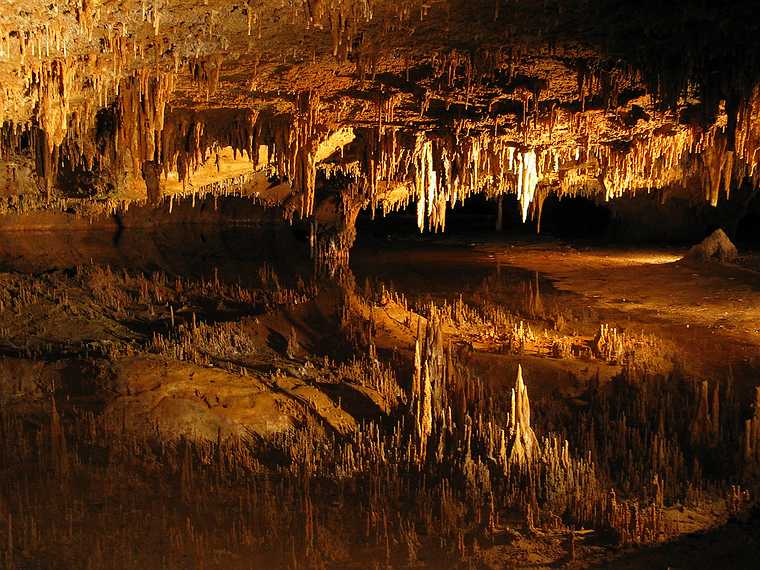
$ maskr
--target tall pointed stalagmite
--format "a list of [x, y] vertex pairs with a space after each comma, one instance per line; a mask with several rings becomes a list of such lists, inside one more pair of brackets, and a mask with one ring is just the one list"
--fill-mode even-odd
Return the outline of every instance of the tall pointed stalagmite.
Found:
[[525, 465], [532, 459], [534, 453], [538, 448], [538, 442], [530, 424], [530, 404], [526, 387], [523, 380], [521, 365], [518, 365], [516, 384], [512, 391], [511, 411], [509, 419], [509, 431], [512, 443], [510, 454], [510, 462], [514, 464]]

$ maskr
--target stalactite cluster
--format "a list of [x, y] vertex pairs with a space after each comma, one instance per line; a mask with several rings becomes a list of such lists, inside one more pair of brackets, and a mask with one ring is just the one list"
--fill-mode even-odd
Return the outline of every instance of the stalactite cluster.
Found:
[[[58, 193], [70, 198], [99, 177], [97, 199], [158, 200], [162, 194], [159, 174], [187, 181], [195, 168], [214, 158], [215, 146], [228, 146], [254, 157], [252, 168], [262, 168], [258, 147], [269, 147], [268, 166], [298, 194], [284, 212], [310, 217], [314, 211], [317, 171], [345, 173], [364, 185], [368, 206], [388, 211], [416, 202], [419, 229], [445, 230], [446, 210], [477, 192], [496, 199], [506, 193], [516, 194], [524, 221], [532, 215], [539, 227], [543, 201], [551, 192], [561, 196], [581, 195], [604, 201], [655, 190], [704, 199], [713, 206], [737, 187], [758, 186], [758, 86], [746, 70], [724, 77], [717, 86], [692, 63], [681, 70], [656, 69], [608, 57], [601, 48], [578, 47], [564, 38], [549, 49], [538, 48], [519, 34], [507, 39], [489, 36], [478, 47], [438, 45], [418, 49], [403, 44], [403, 37], [452, 19], [471, 17], [453, 6], [403, 5], [348, 0], [297, 3], [287, 9], [287, 26], [306, 31], [309, 41], [289, 52], [278, 43], [283, 73], [273, 70], [276, 61], [261, 34], [282, 42], [269, 20], [270, 4], [203, 8], [203, 16], [195, 25], [177, 18], [171, 0], [127, 2], [115, 7], [90, 0], [59, 4], [33, 14], [41, 23], [24, 27], [24, 17], [15, 14], [0, 29], [0, 50], [14, 71], [0, 95], [3, 136], [0, 155], [13, 166], [31, 156], [42, 196], [25, 195], [26, 206], [55, 207]], [[319, 148], [331, 135], [348, 126], [361, 133], [360, 141], [338, 159]], [[331, 62], [351, 61], [356, 68], [345, 86], [326, 77], [319, 43], [328, 40]], [[290, 65], [315, 78], [316, 84], [288, 79]], [[550, 29], [555, 7], [545, 6], [537, 27]], [[394, 37], [400, 49], [392, 53], [380, 43], [378, 32]], [[226, 109], [247, 119], [212, 125]], [[5, 191], [11, 203], [20, 201], [16, 182]], [[269, 93], [256, 86], [273, 83]]]
[[[507, 193], [515, 194], [521, 205], [523, 221], [531, 214], [539, 220], [543, 200], [550, 192], [561, 196], [582, 194], [608, 201], [622, 196], [661, 189], [680, 190], [688, 194], [701, 185], [705, 199], [715, 206], [722, 192], [725, 196], [745, 178], [756, 176], [757, 143], [743, 143], [739, 161], [734, 159], [736, 152], [727, 150], [725, 129], [714, 127], [706, 131], [693, 127], [683, 127], [671, 133], [662, 133], [636, 137], [627, 144], [617, 145], [592, 140], [589, 133], [585, 147], [563, 144], [539, 144], [534, 147], [516, 142], [512, 136], [480, 131], [460, 131], [454, 135], [431, 132], [416, 135], [404, 129], [386, 126], [363, 131], [362, 147], [356, 150], [358, 160], [348, 160], [342, 165], [324, 166], [330, 173], [338, 169], [365, 182], [370, 205], [379, 204], [386, 213], [414, 201], [417, 205], [419, 229], [444, 230], [447, 207], [452, 207], [472, 194], [481, 193], [494, 197]], [[758, 120], [746, 120], [739, 134], [739, 140], [754, 140], [757, 136]]]
[[[754, 229], [760, 174], [760, 50], [751, 2], [732, 2], [743, 23], [709, 2], [678, 3], [579, 1], [329, 0], [16, 0], [0, 5], [0, 229], [94, 228], [92, 235], [0, 240], [0, 567], [132, 567], [375, 567], [483, 567], [527, 561], [535, 567], [602, 565], [631, 551], [620, 546], [657, 544], [721, 526], [752, 534], [760, 479], [760, 389], [757, 382], [754, 270], [727, 238]], [[624, 253], [498, 243], [434, 252], [431, 271], [418, 271], [409, 241], [368, 237], [376, 252], [349, 265], [349, 253], [369, 216], [408, 209], [420, 232], [444, 232], [451, 210], [477, 194], [498, 204], [497, 228], [507, 230], [504, 211], [541, 231], [541, 216], [553, 232], [566, 205], [576, 226], [601, 209], [600, 233], [618, 231], [626, 207], [692, 207], [732, 222], [678, 262], [668, 252]], [[677, 216], [640, 224], [676, 226]], [[641, 553], [668, 556], [670, 546]]]

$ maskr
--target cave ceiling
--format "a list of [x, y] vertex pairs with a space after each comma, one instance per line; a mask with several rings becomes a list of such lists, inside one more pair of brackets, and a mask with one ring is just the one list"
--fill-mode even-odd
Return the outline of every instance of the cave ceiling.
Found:
[[757, 64], [760, 44], [753, 3], [683, 2], [679, 3], [533, 0], [333, 0], [61, 0], [6, 0], [0, 4], [0, 162], [0, 207], [4, 212], [44, 208], [72, 211], [112, 210], [136, 201], [157, 203], [177, 195], [230, 191], [282, 206], [286, 216], [312, 217], [321, 188], [339, 188], [344, 200], [388, 211], [416, 203], [420, 228], [443, 229], [447, 208], [476, 193], [517, 195], [524, 219], [538, 215], [547, 194], [588, 196], [601, 201], [652, 190], [714, 205], [737, 189], [756, 189], [760, 118]]

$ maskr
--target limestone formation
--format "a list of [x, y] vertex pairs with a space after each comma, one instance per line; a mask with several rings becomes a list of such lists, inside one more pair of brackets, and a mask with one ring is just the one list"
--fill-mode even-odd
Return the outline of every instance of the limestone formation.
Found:
[[530, 403], [528, 398], [527, 389], [523, 381], [522, 366], [518, 365], [516, 384], [512, 391], [511, 402], [511, 408], [508, 427], [512, 441], [510, 453], [510, 461], [518, 465], [526, 465], [531, 461], [538, 447], [538, 441], [531, 427], [530, 418]]
[[[745, 179], [757, 186], [759, 88], [751, 75], [751, 58], [719, 59], [728, 65], [703, 74], [687, 66], [666, 70], [623, 50], [623, 57], [560, 22], [586, 14], [584, 3], [524, 8], [493, 1], [500, 22], [457, 3], [336, 1], [290, 2], [281, 14], [279, 2], [206, 3], [186, 15], [177, 0], [66, 1], [41, 7], [29, 2], [4, 8], [0, 39], [4, 90], [0, 91], [0, 157], [17, 175], [2, 194], [13, 210], [37, 208], [81, 211], [107, 198], [122, 206], [167, 195], [172, 179], [188, 184], [196, 170], [218, 161], [218, 149], [228, 147], [249, 158], [248, 172], [267, 170], [291, 187], [297, 205], [285, 214], [313, 215], [318, 173], [348, 175], [357, 183], [363, 206], [388, 212], [416, 202], [419, 229], [445, 230], [446, 211], [479, 192], [495, 199], [515, 194], [523, 221], [532, 215], [539, 225], [543, 202], [551, 192], [561, 196], [582, 195], [605, 201], [656, 190], [716, 205]], [[348, 128], [356, 133], [355, 141], [325, 152], [320, 146]], [[232, 177], [219, 168], [212, 184], [227, 184]], [[545, 49], [534, 39], [551, 31], [552, 47]], [[75, 187], [85, 182], [92, 187], [89, 197], [76, 196]], [[704, 47], [699, 39], [687, 54], [698, 61]], [[605, 23], [601, 33], [615, 34], [615, 27]], [[34, 173], [21, 167], [31, 161]]]
[[717, 229], [700, 243], [692, 247], [687, 254], [687, 258], [691, 260], [704, 262], [714, 260], [721, 262], [733, 262], [736, 258], [738, 254], [737, 249], [722, 229]]
[[[680, 2], [577, 0], [15, 0], [0, 3], [0, 568], [586, 568], [604, 566], [755, 567], [760, 489], [760, 297], [757, 276], [760, 169], [760, 33], [755, 2]], [[720, 226], [680, 262], [681, 246]], [[624, 241], [639, 237], [668, 237], [668, 244]]]

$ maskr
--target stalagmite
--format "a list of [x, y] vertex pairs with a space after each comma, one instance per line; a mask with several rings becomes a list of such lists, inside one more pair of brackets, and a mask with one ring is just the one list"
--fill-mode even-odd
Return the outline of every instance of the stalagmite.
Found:
[[722, 262], [731, 262], [735, 260], [738, 255], [737, 249], [722, 229], [717, 229], [701, 242], [690, 249], [686, 256], [688, 260], [703, 262], [714, 260]]
[[523, 381], [521, 365], [518, 365], [517, 377], [515, 386], [512, 390], [511, 403], [511, 409], [508, 421], [508, 425], [511, 441], [511, 446], [509, 458], [510, 462], [522, 466], [529, 464], [538, 449], [539, 445], [530, 423], [530, 403], [528, 398], [527, 389]]

